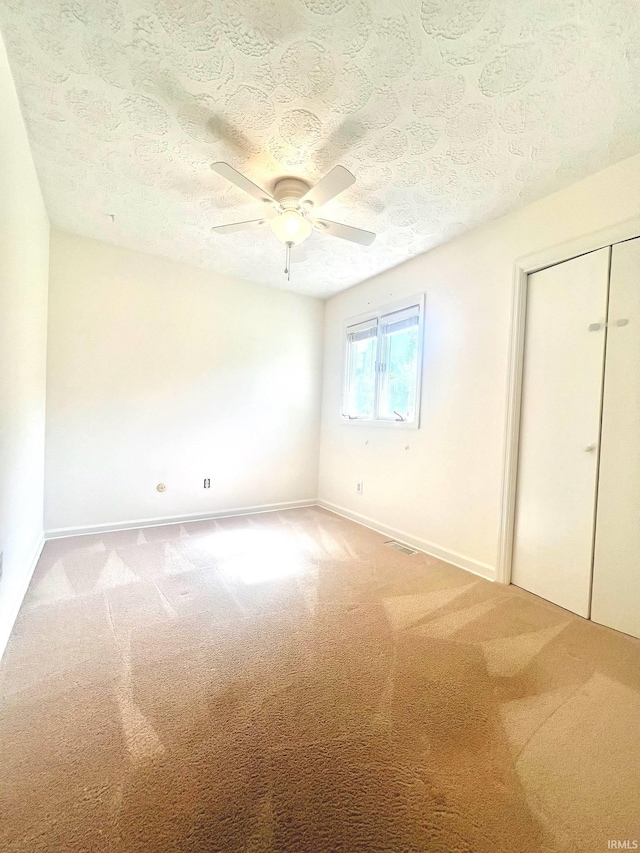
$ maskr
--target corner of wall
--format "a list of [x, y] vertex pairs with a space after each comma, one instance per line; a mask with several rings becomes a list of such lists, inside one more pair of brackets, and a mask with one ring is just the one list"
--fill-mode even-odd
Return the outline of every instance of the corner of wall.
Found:
[[0, 317], [0, 411], [2, 438], [0, 450], [0, 550], [3, 554], [3, 575], [0, 587], [0, 655], [3, 653], [43, 545], [44, 439], [46, 380], [46, 356], [50, 226], [4, 44], [0, 37], [0, 112], [3, 122], [0, 138]]

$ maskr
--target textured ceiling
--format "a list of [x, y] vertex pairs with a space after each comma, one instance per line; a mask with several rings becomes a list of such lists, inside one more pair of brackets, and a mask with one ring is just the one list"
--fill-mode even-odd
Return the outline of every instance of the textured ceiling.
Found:
[[314, 182], [338, 162], [355, 173], [357, 184], [321, 210], [324, 216], [378, 232], [370, 249], [314, 233], [293, 267], [290, 288], [321, 297], [342, 289], [479, 224], [640, 151], [640, 5], [633, 0], [268, 0], [0, 0], [0, 18], [50, 216], [55, 225], [80, 233], [284, 288], [284, 249], [268, 231], [211, 236], [210, 226], [260, 216], [261, 206], [209, 170], [209, 163], [224, 159], [270, 190], [276, 178], [293, 174]]

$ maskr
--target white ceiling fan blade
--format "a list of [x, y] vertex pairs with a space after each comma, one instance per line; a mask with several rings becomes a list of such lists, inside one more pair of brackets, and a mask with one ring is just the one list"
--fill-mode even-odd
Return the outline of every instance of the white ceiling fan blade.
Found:
[[317, 220], [315, 224], [320, 233], [326, 234], [348, 240], [368, 247], [375, 240], [376, 234], [368, 231], [351, 226], [322, 219], [324, 220]]
[[237, 231], [252, 230], [265, 225], [267, 220], [265, 218], [261, 219], [240, 222], [211, 227], [211, 233], [221, 233], [221, 234], [237, 232]]
[[211, 163], [211, 169], [216, 172], [241, 189], [261, 201], [269, 203], [275, 202], [275, 199], [266, 191], [254, 183], [228, 164], [223, 162]]
[[314, 208], [320, 207], [355, 183], [355, 176], [343, 166], [337, 165], [300, 199], [300, 203], [311, 202]]

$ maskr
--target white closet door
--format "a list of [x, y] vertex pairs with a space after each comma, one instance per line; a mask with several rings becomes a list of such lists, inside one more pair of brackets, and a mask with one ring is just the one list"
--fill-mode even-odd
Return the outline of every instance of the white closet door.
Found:
[[602, 430], [592, 605], [592, 620], [640, 638], [640, 238], [613, 246], [612, 254]]
[[[607, 247], [528, 276], [526, 333], [512, 582], [586, 618], [589, 614], [600, 422], [610, 249]], [[588, 330], [591, 324], [601, 324], [595, 331]]]

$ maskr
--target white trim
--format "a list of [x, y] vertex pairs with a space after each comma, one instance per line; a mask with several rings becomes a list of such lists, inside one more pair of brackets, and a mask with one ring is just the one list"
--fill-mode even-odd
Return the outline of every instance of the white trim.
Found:
[[511, 579], [511, 570], [513, 547], [517, 477], [523, 373], [528, 271], [516, 264], [514, 272], [511, 323], [511, 335], [508, 370], [507, 402], [503, 462], [502, 496], [499, 521], [499, 542], [495, 580], [500, 583], [509, 584]]
[[424, 307], [425, 292], [421, 291], [408, 297], [396, 300], [392, 303], [388, 303], [377, 309], [373, 308], [355, 315], [345, 318], [344, 323], [345, 328], [371, 320], [377, 320], [389, 314], [415, 306]]
[[370, 529], [408, 545], [413, 548], [428, 554], [488, 580], [493, 581], [495, 577], [495, 569], [489, 565], [453, 551], [444, 548], [395, 528], [389, 526], [367, 516], [324, 500], [319, 499], [317, 505], [321, 507]]
[[524, 270], [529, 274], [587, 253], [638, 237], [640, 233], [640, 216], [636, 216], [609, 227], [519, 258], [515, 260], [516, 266]]
[[228, 517], [272, 512], [289, 509], [316, 506], [316, 499], [306, 499], [301, 500], [253, 506], [191, 514], [130, 520], [71, 528], [58, 528], [45, 531], [45, 540], [63, 538], [72, 536], [111, 532], [147, 527], [151, 527]]
[[503, 460], [502, 496], [500, 513], [497, 568], [495, 578], [497, 582], [510, 584], [511, 578], [517, 480], [518, 448], [519, 440], [523, 373], [528, 275], [571, 259], [630, 239], [634, 239], [640, 235], [640, 215], [602, 230], [515, 260], [512, 298], [511, 333], [507, 382], [507, 400]]
[[45, 537], [41, 536], [39, 541], [36, 545], [33, 552], [18, 592], [11, 607], [7, 618], [0, 627], [0, 660], [2, 659], [23, 601], [25, 597], [35, 569], [42, 552], [45, 542]]
[[399, 421], [380, 418], [376, 419], [354, 418], [350, 419], [343, 417], [341, 413], [340, 418], [340, 424], [347, 424], [350, 426], [359, 426], [376, 428], [381, 427], [385, 428], [411, 430], [415, 430], [419, 429], [419, 423], [416, 421]]

